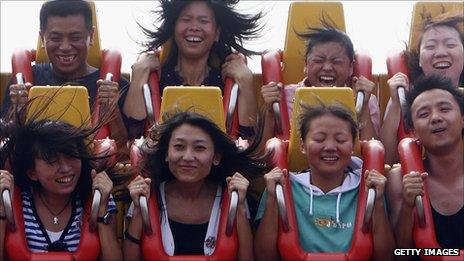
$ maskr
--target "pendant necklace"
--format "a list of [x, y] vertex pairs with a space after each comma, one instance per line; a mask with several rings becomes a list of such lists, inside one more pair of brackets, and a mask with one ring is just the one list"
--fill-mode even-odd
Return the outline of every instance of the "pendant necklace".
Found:
[[38, 194], [41, 201], [46, 208], [53, 217], [53, 224], [55, 225], [59, 225], [59, 221], [58, 216], [64, 211], [71, 201], [71, 196], [68, 201], [63, 208], [63, 209], [56, 214], [52, 211], [46, 203], [44, 199], [42, 198], [42, 194], [39, 192]]

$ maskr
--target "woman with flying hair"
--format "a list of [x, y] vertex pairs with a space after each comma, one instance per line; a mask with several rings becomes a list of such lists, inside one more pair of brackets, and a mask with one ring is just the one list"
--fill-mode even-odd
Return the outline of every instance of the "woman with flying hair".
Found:
[[[167, 0], [159, 0], [160, 8], [156, 13], [161, 25], [154, 31], [141, 27], [149, 39], [144, 45], [146, 52], [141, 54], [132, 67], [132, 80], [124, 106], [124, 112], [129, 131], [129, 137], [139, 137], [143, 132], [146, 116], [144, 104], [142, 86], [147, 83], [151, 71], [157, 71], [160, 76], [160, 84], [161, 92], [167, 86], [194, 85], [217, 86], [223, 89], [226, 76], [232, 79], [239, 85], [239, 133], [244, 137], [252, 137], [257, 110], [257, 103], [253, 85], [253, 78], [251, 70], [247, 67], [245, 56], [257, 53], [242, 47], [243, 40], [250, 40], [255, 38], [260, 28], [258, 21], [262, 16], [261, 12], [255, 15], [243, 15], [234, 10], [238, 0], [215, 1], [213, 0], [197, 1]], [[152, 51], [166, 44], [170, 44], [166, 61], [162, 64]]]
[[[112, 182], [104, 170], [98, 170], [96, 161], [102, 158], [90, 155], [91, 138], [102, 124], [93, 128], [77, 127], [60, 120], [40, 119], [46, 108], [40, 110], [24, 121], [25, 115], [29, 108], [30, 103], [26, 103], [24, 107], [10, 118], [0, 120], [0, 138], [3, 142], [0, 153], [1, 162], [0, 169], [0, 192], [7, 188], [12, 196], [15, 186], [21, 189], [22, 210], [25, 222], [24, 226], [27, 245], [32, 252], [76, 252], [81, 238], [81, 227], [86, 202], [91, 199], [92, 191], [97, 188], [101, 193], [101, 201], [98, 212], [99, 221], [97, 228], [101, 246], [99, 256], [102, 260], [120, 260], [123, 256], [116, 237], [116, 222], [111, 222], [113, 216], [116, 211], [115, 203], [111, 195], [113, 186]], [[6, 230], [6, 222], [4, 204], [0, 201], [0, 260], [3, 260], [8, 251], [15, 251], [15, 249], [5, 249], [4, 243]], [[4, 170], [9, 165], [10, 171]]]
[[[433, 72], [437, 74], [442, 74], [450, 79], [455, 86], [464, 86], [464, 73], [463, 66], [464, 60], [462, 51], [464, 43], [464, 16], [455, 12], [448, 12], [433, 18], [426, 16], [424, 23], [423, 23], [418, 45], [407, 53], [408, 63], [410, 71], [411, 81], [413, 82], [417, 79], [422, 76], [431, 74]], [[431, 54], [435, 53], [436, 46], [431, 45], [427, 45], [426, 41], [431, 41], [435, 40], [429, 35], [441, 35], [445, 38], [446, 35], [451, 33], [454, 36], [453, 39], [447, 39], [448, 43], [448, 48], [453, 49], [457, 52], [452, 54], [454, 62], [440, 67], [435, 65], [428, 60]], [[441, 68], [443, 72], [440, 71]]]
[[381, 132], [381, 138], [386, 150], [386, 163], [391, 164], [398, 162], [398, 157], [397, 148], [398, 142], [396, 134], [399, 125], [401, 110], [397, 90], [400, 85], [409, 90], [419, 76], [430, 76], [434, 74], [449, 78], [454, 86], [458, 87], [464, 85], [464, 36], [463, 32], [464, 18], [462, 14], [445, 13], [434, 18], [424, 15], [424, 21], [422, 25], [418, 46], [408, 52], [407, 53], [411, 79], [403, 73], [399, 72], [389, 79], [388, 83], [391, 97], [386, 109], [384, 121]]
[[246, 201], [247, 189], [251, 180], [261, 176], [267, 169], [268, 155], [258, 158], [253, 155], [258, 146], [262, 131], [257, 132], [256, 138], [247, 149], [241, 150], [236, 145], [216, 124], [201, 115], [191, 112], [182, 112], [164, 117], [163, 123], [154, 126], [150, 132], [150, 138], [146, 140], [143, 146], [143, 154], [141, 166], [142, 172], [150, 174], [149, 178], [136, 177], [128, 186], [133, 203], [128, 212], [129, 224], [125, 233], [126, 239], [124, 243], [124, 255], [126, 259], [135, 260], [140, 260], [143, 254], [140, 245], [140, 241], [142, 233], [142, 220], [138, 199], [142, 194], [148, 198], [151, 192], [158, 195], [158, 205], [149, 207], [157, 207], [160, 212], [160, 221], [161, 239], [166, 255], [211, 255], [215, 250], [219, 224], [220, 204], [223, 193], [230, 193], [236, 189], [239, 195], [236, 220], [237, 227], [238, 243], [237, 260], [253, 260], [253, 241]]
[[273, 103], [280, 101], [281, 95], [281, 89], [285, 92], [288, 111], [290, 118], [293, 110], [295, 93], [298, 88], [314, 86], [317, 87], [331, 87], [335, 86], [339, 87], [348, 86], [352, 88], [354, 93], [363, 92], [365, 96], [363, 108], [357, 117], [360, 127], [360, 140], [369, 140], [373, 138], [377, 138], [380, 130], [380, 113], [377, 99], [375, 95], [371, 95], [375, 89], [375, 83], [363, 76], [354, 76], [355, 54], [353, 43], [348, 35], [336, 27], [334, 22], [328, 17], [323, 16], [320, 20], [320, 27], [310, 27], [304, 32], [297, 32], [298, 36], [305, 41], [305, 52], [304, 56], [305, 64], [304, 69], [304, 77], [300, 82], [284, 86], [282, 82], [270, 82], [261, 87], [261, 94], [264, 102], [264, 106], [267, 110], [266, 117], [265, 139], [270, 138], [274, 135], [274, 113], [272, 109]]

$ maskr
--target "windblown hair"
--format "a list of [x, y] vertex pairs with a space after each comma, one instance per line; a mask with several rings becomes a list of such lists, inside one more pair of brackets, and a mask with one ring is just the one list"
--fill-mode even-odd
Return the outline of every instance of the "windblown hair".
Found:
[[329, 17], [329, 20], [322, 18], [320, 22], [322, 27], [318, 28], [314, 27], [309, 27], [307, 32], [296, 32], [296, 34], [307, 42], [306, 48], [305, 59], [307, 57], [315, 46], [322, 43], [333, 42], [338, 43], [345, 48], [346, 54], [352, 63], [354, 59], [354, 49], [352, 41], [346, 33], [336, 28], [333, 21]]
[[[247, 49], [242, 46], [244, 40], [250, 40], [256, 38], [262, 26], [259, 26], [259, 21], [263, 15], [261, 12], [255, 15], [245, 15], [239, 13], [234, 9], [239, 0], [203, 0], [210, 7], [214, 14], [215, 21], [220, 31], [219, 40], [213, 44], [208, 61], [209, 65], [215, 67], [219, 66], [213, 63], [214, 58], [219, 59], [219, 65], [224, 62], [226, 56], [230, 54], [233, 49], [245, 55], [259, 54], [257, 52]], [[160, 10], [154, 12], [158, 17], [154, 24], [155, 32], [145, 28], [139, 24], [143, 32], [149, 39], [148, 41], [143, 44], [147, 51], [151, 51], [160, 47], [173, 38], [174, 31], [176, 22], [180, 14], [185, 7], [193, 2], [192, 1], [176, 0], [159, 0]], [[166, 66], [175, 66], [177, 62], [178, 47], [173, 39], [171, 49], [166, 61]], [[162, 22], [158, 28], [156, 25], [156, 21]]]
[[353, 114], [346, 108], [342, 105], [334, 104], [326, 105], [321, 102], [319, 105], [313, 106], [308, 105], [304, 103], [301, 103], [302, 108], [302, 112], [298, 118], [298, 123], [300, 134], [300, 138], [304, 141], [305, 138], [310, 128], [311, 122], [315, 119], [325, 115], [331, 115], [336, 117], [348, 123], [350, 128], [353, 143], [355, 141], [358, 135], [358, 125], [354, 119]]
[[[109, 156], [92, 156], [91, 149], [93, 136], [100, 127], [107, 122], [110, 116], [104, 116], [101, 122], [94, 127], [87, 127], [87, 123], [77, 127], [60, 120], [42, 119], [49, 105], [53, 102], [53, 97], [43, 104], [43, 107], [37, 110], [32, 113], [28, 114], [34, 99], [27, 102], [21, 109], [17, 110], [0, 120], [0, 140], [3, 142], [0, 150], [0, 168], [10, 170], [14, 177], [15, 184], [20, 187], [23, 191], [28, 189], [32, 186], [34, 188], [40, 188], [40, 183], [32, 180], [28, 177], [27, 172], [35, 168], [35, 159], [41, 159], [49, 163], [53, 163], [59, 153], [61, 154], [81, 160], [81, 174], [73, 195], [79, 195], [82, 201], [86, 202], [91, 193], [92, 182], [91, 179], [91, 170], [95, 168], [98, 172], [96, 161]], [[26, 120], [26, 113], [29, 117]]]
[[[448, 27], [453, 30], [457, 31], [461, 40], [461, 44], [464, 45], [464, 31], [463, 33], [464, 18], [463, 14], [455, 14], [450, 12], [444, 13], [432, 19], [431, 14], [423, 12], [422, 17], [423, 21], [419, 29], [421, 33], [417, 46], [406, 52], [406, 56], [408, 61], [408, 65], [410, 69], [410, 75], [413, 83], [417, 79], [424, 74], [423, 70], [419, 65], [420, 51], [420, 47], [422, 43], [424, 33], [437, 27]], [[460, 77], [459, 84], [464, 86], [464, 70], [463, 70]]]
[[242, 150], [236, 146], [235, 142], [212, 121], [199, 114], [187, 111], [174, 114], [164, 114], [162, 123], [154, 125], [150, 131], [149, 137], [142, 146], [143, 151], [142, 166], [143, 172], [151, 174], [154, 181], [153, 184], [156, 190], [161, 182], [175, 179], [165, 159], [167, 155], [169, 144], [172, 134], [176, 129], [185, 124], [197, 127], [209, 134], [214, 144], [214, 151], [222, 156], [220, 162], [217, 166], [212, 165], [211, 173], [205, 178], [221, 186], [226, 186], [226, 177], [231, 176], [236, 172], [240, 173], [249, 180], [259, 177], [268, 169], [268, 156], [258, 157], [254, 156], [262, 136], [262, 131], [259, 131], [256, 137], [248, 148]]
[[59, 17], [65, 17], [73, 15], [81, 15], [83, 16], [88, 30], [91, 30], [93, 26], [92, 19], [92, 14], [90, 6], [87, 1], [79, 0], [55, 0], [51, 1], [46, 1], [42, 6], [40, 12], [40, 31], [42, 32], [46, 31], [48, 18], [56, 16]]
[[434, 89], [438, 89], [446, 91], [450, 93], [458, 104], [460, 109], [461, 115], [464, 115], [464, 95], [459, 89], [454, 86], [449, 78], [434, 74], [436, 75], [425, 76], [419, 77], [416, 81], [413, 88], [406, 93], [406, 110], [404, 117], [408, 128], [413, 128], [412, 114], [411, 107], [414, 101], [419, 95], [423, 93]]

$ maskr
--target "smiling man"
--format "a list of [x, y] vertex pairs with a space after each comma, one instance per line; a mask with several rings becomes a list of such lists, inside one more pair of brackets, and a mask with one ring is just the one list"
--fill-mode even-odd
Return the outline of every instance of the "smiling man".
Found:
[[398, 247], [403, 248], [412, 247], [413, 210], [416, 196], [424, 194], [424, 189], [426, 185], [430, 199], [435, 230], [439, 244], [445, 248], [464, 248], [464, 232], [462, 228], [464, 221], [464, 168], [463, 145], [464, 113], [464, 96], [452, 83], [448, 78], [434, 75], [417, 80], [414, 87], [407, 95], [408, 106], [405, 120], [413, 129], [415, 135], [426, 150], [424, 162], [426, 173], [409, 173], [403, 176], [398, 168], [392, 170], [389, 176], [390, 185], [388, 189], [389, 199], [391, 206], [392, 222], [395, 226], [395, 231]]
[[97, 99], [102, 102], [103, 106], [110, 104], [119, 103], [114, 110], [112, 120], [109, 124], [113, 138], [126, 138], [127, 134], [122, 119], [119, 107], [123, 104], [125, 96], [120, 99], [120, 93], [129, 83], [122, 78], [119, 83], [106, 80], [101, 80], [99, 76], [100, 70], [87, 64], [87, 55], [93, 43], [93, 36], [95, 28], [92, 23], [92, 13], [89, 4], [85, 1], [73, 1], [58, 0], [45, 2], [40, 11], [40, 36], [51, 63], [37, 64], [33, 66], [34, 83], [18, 84], [10, 84], [5, 94], [2, 109], [2, 114], [21, 107], [27, 102], [28, 90], [33, 85], [54, 85], [73, 84], [87, 86], [91, 107]]

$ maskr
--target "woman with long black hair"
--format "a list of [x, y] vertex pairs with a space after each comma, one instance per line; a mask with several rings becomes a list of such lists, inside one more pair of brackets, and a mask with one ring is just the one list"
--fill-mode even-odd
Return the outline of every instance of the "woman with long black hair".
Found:
[[[122, 256], [121, 249], [116, 236], [116, 222], [111, 222], [116, 209], [115, 203], [111, 195], [113, 184], [111, 180], [104, 170], [96, 171], [98, 163], [94, 160], [102, 159], [91, 154], [92, 137], [105, 120], [99, 125], [92, 128], [83, 126], [77, 127], [61, 120], [41, 119], [49, 104], [40, 109], [26, 120], [25, 114], [30, 110], [30, 101], [10, 118], [0, 120], [0, 138], [2, 145], [0, 152], [0, 191], [8, 189], [12, 196], [15, 186], [21, 189], [22, 210], [25, 222], [24, 226], [27, 245], [31, 252], [49, 252], [60, 251], [75, 252], [78, 248], [81, 238], [81, 228], [84, 216], [84, 207], [87, 201], [91, 199], [92, 191], [98, 189], [102, 195], [98, 211], [98, 223], [97, 227], [100, 244], [99, 257], [103, 260], [120, 260]], [[6, 218], [3, 202], [0, 202], [0, 258], [9, 252], [16, 249], [5, 249]], [[9, 164], [11, 173], [5, 169]]]
[[[259, 20], [262, 16], [261, 12], [255, 15], [243, 15], [234, 10], [238, 0], [216, 1], [209, 0], [203, 1], [159, 0], [160, 10], [156, 13], [161, 24], [155, 31], [141, 27], [149, 39], [144, 45], [146, 53], [142, 53], [132, 67], [132, 80], [124, 106], [124, 113], [128, 119], [127, 123], [130, 137], [140, 137], [145, 126], [146, 113], [144, 105], [142, 86], [148, 82], [149, 76], [152, 71], [159, 71], [161, 94], [164, 87], [169, 86], [196, 86], [200, 85], [224, 87], [223, 80], [228, 77], [234, 80], [239, 86], [238, 106], [239, 110], [239, 133], [245, 137], [253, 136], [253, 127], [256, 122], [257, 104], [256, 95], [253, 86], [253, 74], [246, 64], [245, 57], [257, 53], [241, 46], [243, 41], [256, 38], [260, 29]], [[163, 63], [151, 52], [167, 43], [170, 44], [166, 61]]]
[[182, 112], [164, 119], [163, 123], [155, 126], [150, 133], [150, 138], [145, 141], [143, 148], [142, 171], [150, 174], [150, 178], [136, 177], [128, 186], [131, 197], [134, 203], [128, 214], [131, 220], [126, 233], [126, 239], [124, 243], [124, 257], [130, 259], [141, 259], [140, 239], [142, 232], [142, 222], [138, 198], [142, 195], [149, 197], [150, 190], [158, 194], [158, 207], [161, 214], [161, 238], [165, 252], [169, 255], [184, 255], [189, 254], [210, 255], [214, 252], [218, 229], [220, 204], [223, 193], [230, 193], [235, 190], [239, 193], [237, 216], [238, 249], [237, 258], [241, 260], [252, 260], [253, 256], [252, 236], [246, 204], [246, 195], [249, 182], [267, 170], [267, 156], [258, 159], [252, 155], [257, 149], [262, 131], [256, 133], [258, 138], [245, 150], [240, 150], [232, 140], [211, 121], [204, 117], [192, 112]]

